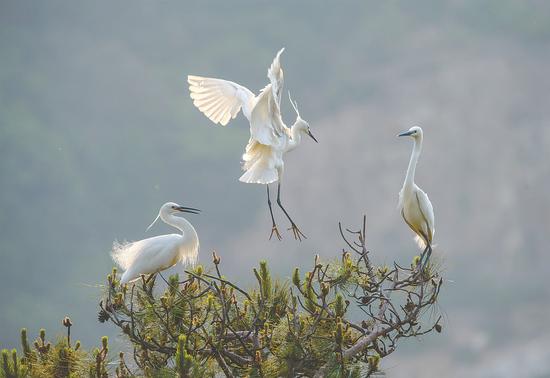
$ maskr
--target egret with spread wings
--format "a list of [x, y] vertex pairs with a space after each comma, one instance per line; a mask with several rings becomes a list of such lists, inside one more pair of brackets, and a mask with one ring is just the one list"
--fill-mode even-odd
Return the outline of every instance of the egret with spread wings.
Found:
[[277, 54], [268, 70], [268, 76], [270, 83], [256, 96], [248, 89], [236, 83], [220, 79], [192, 76], [188, 76], [190, 95], [195, 106], [214, 123], [224, 126], [232, 119], [236, 117], [241, 109], [250, 124], [250, 138], [243, 155], [243, 168], [245, 172], [239, 180], [246, 183], [264, 184], [267, 188], [268, 204], [272, 222], [272, 228], [270, 239], [275, 235], [281, 241], [281, 236], [278, 230], [273, 214], [270, 197], [269, 184], [277, 182], [277, 203], [290, 222], [295, 239], [301, 240], [306, 237], [297, 226], [281, 203], [280, 192], [284, 168], [283, 155], [300, 145], [302, 136], [308, 135], [317, 142], [310, 129], [309, 124], [300, 117], [296, 103], [291, 100], [289, 92], [290, 101], [297, 114], [296, 122], [289, 128], [285, 125], [281, 117], [280, 109], [283, 85], [283, 71], [281, 67], [280, 58], [283, 48]]
[[416, 239], [419, 246], [424, 249], [419, 264], [425, 258], [422, 266], [426, 266], [432, 252], [432, 243], [435, 231], [434, 211], [431, 203], [426, 193], [416, 185], [414, 181], [416, 166], [422, 149], [423, 135], [422, 129], [418, 126], [413, 126], [409, 130], [398, 135], [399, 137], [408, 136], [414, 139], [414, 145], [407, 171], [403, 187], [399, 194], [399, 209], [404, 220], [407, 224], [416, 234]]

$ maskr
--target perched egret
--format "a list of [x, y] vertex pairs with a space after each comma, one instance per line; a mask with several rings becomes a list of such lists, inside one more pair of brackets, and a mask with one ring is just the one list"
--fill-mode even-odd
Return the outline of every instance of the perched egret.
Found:
[[415, 126], [397, 136], [408, 136], [413, 137], [414, 145], [403, 186], [399, 194], [399, 207], [402, 216], [406, 223], [416, 234], [416, 239], [420, 247], [424, 250], [420, 260], [426, 255], [424, 266], [426, 265], [432, 252], [432, 242], [435, 232], [433, 207], [426, 193], [414, 183], [415, 169], [422, 149], [423, 135], [422, 128]]
[[285, 125], [281, 117], [280, 108], [283, 83], [283, 72], [280, 61], [280, 56], [284, 50], [284, 47], [277, 54], [268, 70], [268, 76], [270, 83], [256, 96], [248, 89], [233, 82], [219, 79], [194, 76], [188, 76], [190, 95], [195, 106], [213, 122], [225, 126], [229, 121], [237, 116], [241, 108], [250, 125], [250, 138], [242, 158], [244, 173], [239, 180], [246, 183], [263, 184], [267, 186], [267, 197], [272, 223], [271, 239], [275, 234], [280, 241], [281, 237], [273, 215], [269, 189], [269, 183], [278, 182], [277, 193], [277, 203], [290, 222], [295, 239], [301, 240], [305, 236], [296, 225], [281, 203], [280, 192], [284, 168], [283, 155], [300, 145], [302, 136], [307, 135], [317, 142], [311, 131], [308, 123], [301, 118], [297, 108], [297, 104], [289, 97], [291, 103], [297, 114], [296, 122], [289, 128]]
[[158, 216], [147, 229], [148, 231], [159, 218], [167, 224], [179, 229], [183, 234], [170, 234], [153, 237], [133, 242], [120, 244], [116, 241], [113, 246], [112, 257], [116, 264], [125, 270], [120, 280], [122, 285], [138, 278], [142, 275], [153, 274], [169, 268], [180, 261], [184, 264], [194, 264], [198, 258], [199, 242], [198, 236], [193, 226], [186, 219], [173, 215], [180, 212], [198, 214], [200, 210], [188, 207], [184, 207], [172, 202], [168, 202], [161, 206]]

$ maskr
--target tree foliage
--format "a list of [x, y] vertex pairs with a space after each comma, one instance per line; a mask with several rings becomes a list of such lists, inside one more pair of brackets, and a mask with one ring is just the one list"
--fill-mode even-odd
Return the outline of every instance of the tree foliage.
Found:
[[214, 251], [212, 271], [206, 271], [202, 265], [186, 272], [186, 278], [182, 280], [176, 275], [166, 278], [161, 274], [145, 277], [133, 284], [121, 286], [116, 269], [109, 275], [106, 293], [100, 304], [99, 320], [113, 322], [132, 343], [136, 368], [145, 373], [175, 371], [179, 377], [213, 377], [221, 372], [227, 376], [290, 377], [302, 376], [329, 377], [368, 376], [380, 369], [382, 359], [395, 351], [399, 340], [441, 330], [440, 317], [435, 315], [435, 305], [443, 280], [430, 264], [424, 270], [418, 265], [419, 257], [415, 257], [408, 268], [395, 263], [391, 266], [373, 266], [365, 242], [365, 221], [360, 231], [340, 230], [346, 247], [337, 261], [322, 263], [317, 255], [310, 270], [302, 275], [296, 267], [290, 283], [272, 279], [267, 262], [260, 262], [259, 268], [253, 270], [257, 283], [255, 288], [247, 291], [226, 278], [221, 271], [221, 259]]
[[1, 352], [0, 378], [39, 377], [66, 377], [123, 378], [135, 376], [158, 377], [213, 377], [223, 375], [230, 377], [365, 377], [381, 370], [383, 359], [396, 350], [399, 340], [442, 330], [435, 306], [443, 280], [431, 264], [423, 269], [419, 263], [421, 257], [415, 255], [409, 267], [373, 265], [366, 245], [365, 218], [360, 231], [340, 230], [345, 246], [339, 258], [324, 264], [316, 255], [311, 269], [303, 274], [296, 267], [289, 282], [272, 279], [267, 262], [263, 261], [253, 271], [257, 284], [250, 290], [243, 289], [222, 274], [220, 257], [213, 251], [211, 271], [200, 266], [188, 271], [182, 281], [176, 274], [166, 279], [160, 272], [130, 284], [121, 286], [116, 268], [108, 276], [104, 296], [100, 303], [99, 322], [112, 322], [125, 336], [133, 352], [133, 362], [127, 364], [123, 352], [119, 353], [118, 362], [109, 361], [109, 347], [107, 337], [102, 337], [100, 347], [86, 353], [80, 346], [80, 342], [71, 343], [72, 321], [67, 317], [61, 322], [67, 333], [54, 344], [47, 340], [45, 330], [40, 330], [38, 337], [32, 344], [28, 342], [26, 329], [21, 330], [21, 357], [16, 350]]
[[[47, 339], [45, 329], [41, 329], [37, 338], [30, 344], [25, 327], [21, 331], [21, 352], [20, 356], [14, 348], [10, 353], [7, 349], [2, 350], [2, 360], [0, 370], [0, 378], [42, 377], [69, 378], [89, 377], [94, 378], [104, 378], [109, 377], [108, 358], [108, 339], [104, 336], [101, 340], [101, 348], [96, 348], [90, 352], [82, 350], [80, 341], [71, 344], [71, 333], [72, 321], [66, 316], [62, 322], [67, 331], [67, 336], [59, 338], [54, 344]], [[120, 366], [116, 368], [115, 373], [116, 378], [129, 377], [129, 371], [124, 362], [124, 354], [120, 353]]]

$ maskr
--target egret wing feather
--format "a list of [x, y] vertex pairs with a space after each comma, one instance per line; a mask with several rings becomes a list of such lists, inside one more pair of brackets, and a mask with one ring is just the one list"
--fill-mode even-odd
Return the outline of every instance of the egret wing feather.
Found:
[[236, 117], [242, 107], [245, 116], [250, 119], [250, 107], [255, 97], [253, 93], [245, 87], [230, 81], [219, 79], [189, 75], [188, 80], [190, 95], [195, 106], [213, 122], [221, 125], [226, 126], [230, 120]]
[[198, 239], [186, 243], [182, 243], [183, 239], [182, 235], [176, 234], [168, 234], [132, 242], [119, 243], [115, 242], [113, 246], [112, 255], [113, 260], [125, 271], [120, 282], [126, 283], [138, 278], [143, 274], [151, 274], [168, 268], [181, 261], [184, 264], [195, 264], [197, 260], [199, 245]]
[[246, 171], [240, 178], [239, 180], [246, 183], [267, 184], [277, 181], [279, 179], [278, 172], [276, 168], [277, 160], [277, 155], [274, 151], [273, 147], [263, 144], [252, 138], [251, 137], [243, 155], [243, 164], [242, 168]]
[[284, 76], [280, 61], [280, 55], [284, 52], [285, 48], [281, 48], [283, 49], [279, 50], [270, 67], [268, 70], [268, 77], [272, 86], [273, 96], [276, 100], [277, 104], [280, 109], [284, 80]]
[[257, 101], [252, 111], [250, 121], [250, 127], [251, 137], [262, 144], [276, 147], [279, 145], [280, 139], [284, 132], [284, 125], [281, 118], [279, 106], [273, 96], [272, 84], [268, 84], [257, 97]]
[[112, 255], [113, 260], [123, 269], [126, 270], [134, 266], [137, 260], [148, 262], [157, 255], [162, 255], [164, 251], [174, 248], [181, 240], [182, 236], [177, 234], [170, 234], [168, 235], [163, 235], [132, 242], [115, 242], [113, 246]]
[[430, 243], [432, 241], [435, 233], [435, 219], [434, 212], [432, 204], [427, 195], [424, 191], [415, 185], [416, 192], [421, 211], [425, 218], [426, 218], [428, 229], [429, 234], [428, 235]]
[[286, 127], [283, 122], [281, 116], [280, 107], [284, 82], [284, 76], [280, 61], [280, 57], [284, 49], [283, 47], [277, 54], [268, 70], [267, 76], [271, 82], [263, 88], [257, 98], [251, 114], [250, 125], [251, 137], [262, 144], [276, 147], [279, 145], [281, 138], [285, 132]]
[[400, 191], [398, 195], [398, 203], [397, 208], [399, 209], [403, 209], [404, 203], [404, 186]]
[[112, 250], [111, 252], [111, 256], [115, 263], [117, 265], [124, 270], [127, 270], [132, 263], [135, 259], [136, 255], [134, 252], [130, 252], [132, 249], [134, 243], [125, 241], [120, 242], [119, 240], [113, 242]]

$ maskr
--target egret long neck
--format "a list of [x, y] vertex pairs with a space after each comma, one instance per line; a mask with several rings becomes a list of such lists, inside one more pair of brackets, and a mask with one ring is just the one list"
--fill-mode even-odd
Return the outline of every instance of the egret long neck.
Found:
[[198, 238], [196, 231], [192, 225], [186, 219], [169, 214], [170, 215], [161, 215], [161, 219], [167, 224], [181, 231], [185, 238], [189, 238], [194, 240]]
[[296, 126], [296, 122], [290, 129], [290, 139], [287, 147], [286, 152], [290, 151], [294, 149], [298, 146], [300, 145], [302, 139], [302, 135]]
[[411, 189], [414, 183], [415, 171], [418, 160], [421, 153], [422, 147], [422, 137], [417, 138], [419, 139], [414, 138], [414, 145], [413, 149], [409, 163], [405, 180], [404, 185], [404, 189]]

